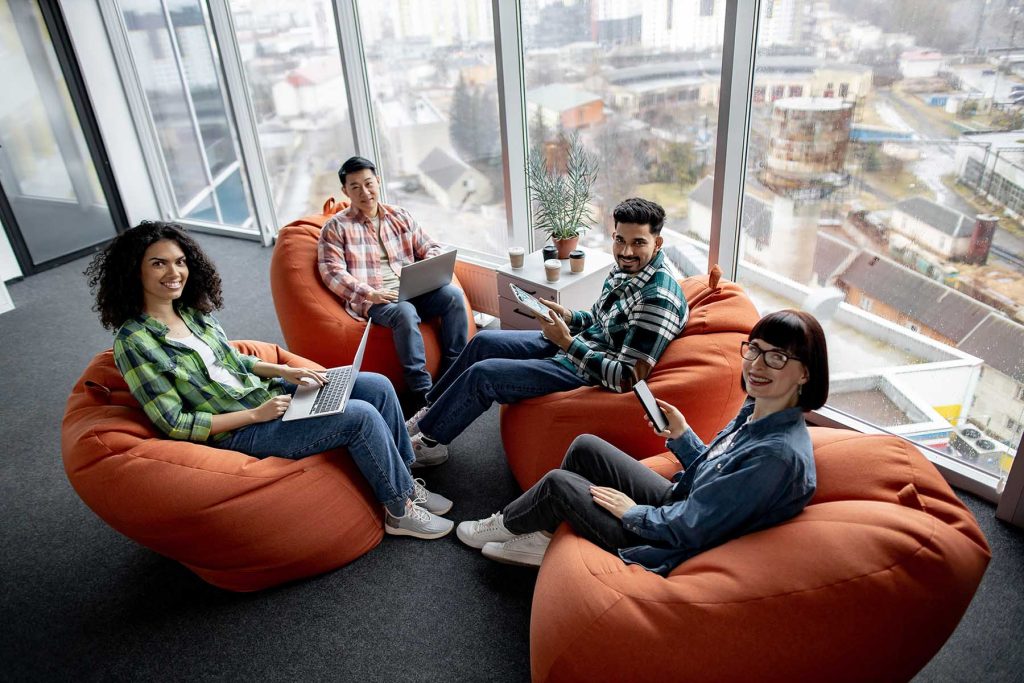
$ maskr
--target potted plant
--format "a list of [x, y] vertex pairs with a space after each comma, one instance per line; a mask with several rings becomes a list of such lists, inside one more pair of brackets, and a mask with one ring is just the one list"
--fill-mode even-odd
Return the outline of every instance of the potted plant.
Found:
[[563, 173], [548, 157], [542, 148], [535, 148], [530, 155], [528, 166], [528, 177], [533, 208], [533, 227], [543, 231], [551, 238], [558, 250], [558, 258], [568, 258], [569, 252], [577, 247], [580, 234], [593, 226], [594, 222], [588, 209], [598, 170], [598, 163], [584, 148], [576, 132], [567, 141], [562, 137], [565, 160]]

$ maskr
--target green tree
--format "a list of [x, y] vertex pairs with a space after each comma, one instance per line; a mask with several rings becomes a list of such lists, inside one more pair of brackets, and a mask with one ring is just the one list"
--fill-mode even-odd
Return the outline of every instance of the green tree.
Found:
[[466, 83], [460, 73], [453, 95], [449, 123], [449, 134], [452, 145], [463, 160], [473, 158], [472, 152], [475, 140], [474, 125], [475, 115], [475, 98], [470, 86]]

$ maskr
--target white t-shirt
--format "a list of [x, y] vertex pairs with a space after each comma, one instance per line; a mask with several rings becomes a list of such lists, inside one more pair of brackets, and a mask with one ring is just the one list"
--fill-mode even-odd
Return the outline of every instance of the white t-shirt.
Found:
[[173, 338], [175, 342], [180, 342], [196, 351], [200, 356], [207, 369], [211, 379], [231, 388], [238, 389], [244, 388], [238, 378], [218, 363], [212, 349], [203, 341], [191, 333], [187, 338]]

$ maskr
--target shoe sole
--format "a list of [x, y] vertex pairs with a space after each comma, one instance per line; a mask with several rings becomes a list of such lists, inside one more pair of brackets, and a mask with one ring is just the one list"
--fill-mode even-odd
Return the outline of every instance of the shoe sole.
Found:
[[[456, 534], [460, 541], [469, 547], [480, 550], [489, 542], [496, 542], [500, 543], [505, 541], [493, 540], [480, 540], [464, 537], [460, 532], [458, 524], [456, 527]], [[511, 540], [511, 538], [505, 540]]]
[[419, 469], [437, 466], [447, 462], [449, 457], [447, 454], [443, 459], [428, 461], [424, 461], [414, 460], [410, 467], [412, 469]]
[[530, 559], [520, 559], [506, 555], [499, 555], [487, 552], [487, 548], [482, 548], [482, 554], [487, 558], [504, 564], [516, 566], [536, 568], [540, 568], [543, 555], [539, 560], [534, 556], [523, 556]]
[[433, 540], [441, 538], [447, 535], [452, 531], [452, 527], [440, 532], [429, 533], [423, 532], [419, 532], [407, 529], [391, 527], [386, 525], [384, 529], [386, 534], [396, 536], [406, 536], [416, 538], [423, 540]]

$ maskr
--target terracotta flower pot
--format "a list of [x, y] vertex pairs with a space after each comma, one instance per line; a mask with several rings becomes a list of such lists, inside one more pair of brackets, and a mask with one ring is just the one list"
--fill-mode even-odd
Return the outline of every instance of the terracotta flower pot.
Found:
[[565, 259], [569, 258], [569, 253], [577, 248], [579, 237], [575, 235], [574, 237], [565, 239], [552, 239], [557, 249], [557, 254], [559, 259]]

